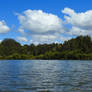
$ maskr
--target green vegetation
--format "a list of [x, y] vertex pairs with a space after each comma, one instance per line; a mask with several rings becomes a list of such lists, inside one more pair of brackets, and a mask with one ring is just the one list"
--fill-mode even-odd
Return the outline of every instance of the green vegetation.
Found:
[[15, 59], [13, 60], [20, 59], [61, 59], [76, 60], [92, 60], [92, 42], [91, 37], [87, 36], [80, 36], [76, 37], [75, 39], [73, 39], [66, 41], [62, 44], [54, 44], [56, 43], [48, 44], [41, 44], [37, 45], [37, 46], [33, 44], [29, 45], [25, 45], [23, 46], [19, 43], [12, 39], [7, 39], [3, 40], [0, 44], [0, 59]]

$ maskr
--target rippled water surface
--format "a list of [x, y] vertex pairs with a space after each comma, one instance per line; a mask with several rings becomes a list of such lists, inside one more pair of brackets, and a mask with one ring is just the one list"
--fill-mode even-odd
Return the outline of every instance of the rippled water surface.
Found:
[[55, 60], [20, 60], [10, 60], [6, 61], [0, 61], [0, 92], [92, 92], [92, 61], [71, 61], [63, 60], [65, 61]]

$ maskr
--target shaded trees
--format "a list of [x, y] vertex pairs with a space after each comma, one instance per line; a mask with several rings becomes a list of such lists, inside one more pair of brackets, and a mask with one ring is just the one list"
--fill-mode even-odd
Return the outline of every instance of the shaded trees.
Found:
[[2, 41], [0, 45], [0, 54], [3, 56], [8, 56], [14, 53], [20, 53], [21, 47], [21, 45], [19, 43], [12, 39], [6, 39]]
[[0, 44], [0, 59], [77, 59], [75, 60], [82, 59], [88, 59], [86, 60], [92, 59], [92, 41], [90, 37], [88, 36], [79, 36], [77, 37], [72, 39], [64, 42], [64, 44], [58, 44], [54, 43], [50, 44], [45, 44], [33, 45], [35, 44], [21, 46], [21, 44], [12, 39], [7, 39], [3, 40]]

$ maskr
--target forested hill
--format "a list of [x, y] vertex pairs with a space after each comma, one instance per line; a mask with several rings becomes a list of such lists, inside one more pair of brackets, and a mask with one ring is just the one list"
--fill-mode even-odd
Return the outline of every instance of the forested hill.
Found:
[[7, 39], [3, 40], [0, 44], [0, 59], [58, 59], [63, 60], [61, 59], [77, 60], [92, 60], [92, 42], [91, 37], [87, 36], [79, 36], [74, 39], [69, 40], [64, 42], [64, 44], [54, 44], [56, 43], [50, 44], [43, 44], [35, 45], [33, 44], [29, 45], [25, 45], [23, 46], [19, 43], [12, 39]]

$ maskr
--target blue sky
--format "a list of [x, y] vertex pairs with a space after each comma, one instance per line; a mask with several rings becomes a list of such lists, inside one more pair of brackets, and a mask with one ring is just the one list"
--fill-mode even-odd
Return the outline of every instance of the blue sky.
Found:
[[[90, 14], [92, 14], [91, 12], [88, 12], [87, 15], [85, 14], [88, 10], [92, 10], [92, 1], [90, 0], [0, 0], [0, 18], [1, 24], [3, 20], [6, 24], [3, 26], [6, 26], [10, 29], [6, 29], [8, 32], [3, 33], [2, 31], [4, 30], [0, 29], [0, 40], [2, 40], [6, 38], [12, 38], [18, 41], [22, 44], [30, 44], [30, 42], [40, 43], [47, 42], [47, 43], [54, 42], [63, 42], [66, 38], [66, 40], [73, 37], [77, 36], [79, 33], [80, 32], [84, 35], [86, 34], [84, 33], [91, 34], [91, 28], [90, 29], [87, 27], [91, 27], [91, 26], [90, 19], [88, 19]], [[26, 28], [32, 25], [26, 26], [24, 28], [24, 24], [23, 22], [26, 22], [29, 19], [25, 19], [27, 20], [22, 22], [23, 23], [19, 23], [23, 20], [20, 19], [20, 16], [26, 16], [23, 13], [24, 11], [28, 11], [26, 10], [33, 10], [29, 13], [38, 14], [38, 10], [40, 10], [42, 11], [41, 15], [42, 14], [43, 19], [47, 17], [48, 17], [48, 14], [53, 14], [56, 19], [55, 21], [56, 21], [59, 19], [63, 21], [63, 22], [62, 22], [63, 28], [61, 29], [58, 21], [57, 25], [59, 25], [56, 27], [58, 30], [53, 30], [53, 28], [48, 27], [48, 30], [46, 30], [45, 30], [46, 32], [43, 32], [42, 31], [41, 28], [37, 27], [35, 30], [35, 28]], [[78, 20], [74, 20], [74, 16], [73, 16], [67, 11], [74, 11], [75, 14], [76, 12], [75, 19], [77, 19]], [[19, 31], [20, 27], [23, 30], [25, 30], [25, 34], [23, 34], [20, 32]], [[59, 36], [57, 37], [52, 37], [51, 33], [52, 33], [54, 32], [56, 33], [52, 35], [58, 34], [57, 35]], [[70, 19], [68, 20], [64, 18], [65, 14], [66, 16], [68, 15]], [[48, 34], [49, 38], [48, 41], [44, 41], [46, 40], [46, 35]], [[63, 33], [59, 31], [60, 32], [57, 32], [59, 29], [62, 30], [64, 30]], [[77, 34], [72, 33], [72, 32], [73, 28]], [[85, 17], [87, 17], [87, 20], [80, 20], [81, 18], [85, 19]], [[48, 26], [41, 22], [41, 24], [44, 24], [40, 26]], [[44, 35], [44, 37], [40, 38], [38, 37], [40, 36]], [[83, 15], [79, 15], [79, 13], [83, 13]], [[90, 26], [87, 25], [88, 24], [87, 22], [89, 22], [90, 24]], [[46, 16], [44, 17], [43, 18], [45, 12], [46, 14]], [[65, 32], [65, 29], [69, 31]], [[64, 10], [63, 13], [60, 11]], [[58, 18], [58, 19], [56, 18], [55, 16], [59, 17]], [[63, 24], [65, 21], [68, 22]], [[35, 31], [41, 31], [41, 32], [37, 32]], [[32, 19], [33, 23], [36, 23], [33, 21]], [[49, 31], [49, 29], [51, 31], [50, 33]], [[41, 39], [40, 41], [37, 39]], [[87, 24], [85, 24], [85, 22], [87, 23]], [[84, 25], [81, 25], [83, 24], [84, 22]], [[2, 23], [1, 27], [3, 25]], [[39, 28], [38, 30], [36, 29], [38, 28]], [[32, 17], [30, 14], [29, 15]], [[51, 17], [50, 15], [49, 18]], [[47, 21], [49, 22], [48, 19]], [[77, 22], [79, 21], [80, 23]], [[46, 33], [47, 31], [49, 32]], [[26, 18], [28, 17], [24, 17]], [[82, 24], [80, 24], [81, 22]], [[71, 32], [72, 34], [71, 36]], [[60, 35], [58, 35], [59, 33]], [[66, 8], [68, 9], [65, 9]], [[37, 11], [34, 11], [35, 10]], [[80, 16], [82, 17], [79, 17]], [[52, 20], [54, 21], [53, 19]], [[61, 36], [61, 39], [60, 37]], [[25, 38], [27, 39], [24, 39]], [[90, 17], [91, 18], [91, 16]]]

